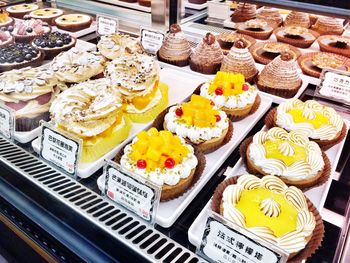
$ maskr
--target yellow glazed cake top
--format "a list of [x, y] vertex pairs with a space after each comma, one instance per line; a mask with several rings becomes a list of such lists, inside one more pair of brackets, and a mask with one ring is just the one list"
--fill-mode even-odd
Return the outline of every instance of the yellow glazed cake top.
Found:
[[173, 135], [170, 131], [158, 131], [156, 128], [152, 128], [147, 131], [143, 131], [137, 135], [137, 141], [132, 144], [132, 148], [131, 152], [129, 156], [132, 161], [136, 164], [138, 168], [146, 169], [147, 172], [153, 171], [158, 168], [171, 168], [180, 163], [187, 156], [189, 152], [189, 148], [181, 140], [177, 135]]
[[305, 113], [303, 109], [291, 109], [286, 113], [288, 113], [293, 116], [293, 121], [296, 123], [300, 123], [307, 122], [312, 124], [314, 128], [316, 128], [317, 129], [326, 124], [329, 124], [329, 119], [324, 115], [320, 112], [314, 112], [314, 115], [312, 119], [306, 118], [309, 116], [305, 116]]
[[245, 91], [249, 90], [249, 85], [245, 83], [245, 80], [244, 75], [219, 71], [216, 75], [215, 77], [210, 84], [209, 89], [209, 93], [214, 93], [217, 95], [222, 95], [226, 97], [231, 96], [233, 96], [241, 94]]

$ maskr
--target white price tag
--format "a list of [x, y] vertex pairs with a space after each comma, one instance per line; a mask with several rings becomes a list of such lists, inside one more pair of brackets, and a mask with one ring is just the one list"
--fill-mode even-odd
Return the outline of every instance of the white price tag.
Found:
[[104, 35], [108, 35], [113, 34], [118, 32], [119, 22], [119, 21], [117, 18], [98, 14], [96, 17], [97, 23], [97, 34], [101, 36]]
[[350, 105], [350, 73], [348, 72], [341, 71], [330, 69], [323, 69], [321, 76], [321, 82], [319, 86], [316, 90], [316, 95], [324, 98], [338, 102], [341, 102], [345, 104]]
[[208, 217], [202, 239], [201, 243], [197, 249], [197, 253], [210, 262], [227, 263], [240, 263], [244, 262], [249, 263], [283, 263], [287, 262], [289, 254], [273, 245], [259, 238], [245, 229], [238, 226], [233, 223], [226, 220], [219, 215], [213, 212]]
[[111, 161], [107, 161], [104, 170], [106, 177], [104, 195], [106, 196], [118, 204], [126, 208], [148, 222], [154, 224], [155, 214], [159, 205], [161, 188], [147, 180], [147, 179], [125, 170], [119, 165]]
[[13, 137], [14, 132], [15, 128], [15, 111], [12, 109], [4, 105], [0, 105], [0, 133], [6, 138], [11, 140]]
[[40, 151], [40, 156], [47, 161], [53, 164], [60, 169], [76, 178], [77, 168], [81, 154], [82, 140], [74, 137], [65, 132], [60, 130], [53, 127], [49, 123], [42, 122], [41, 144]]
[[164, 33], [150, 29], [148, 29], [141, 27], [140, 29], [141, 43], [146, 52], [153, 54], [156, 54], [161, 47], [165, 36]]

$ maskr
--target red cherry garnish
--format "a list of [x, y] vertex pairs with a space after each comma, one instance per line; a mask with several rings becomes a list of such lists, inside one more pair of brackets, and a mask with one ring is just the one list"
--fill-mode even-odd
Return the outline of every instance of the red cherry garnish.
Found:
[[139, 169], [145, 169], [147, 165], [146, 161], [142, 159], [141, 159], [137, 161], [137, 164], [136, 164]]
[[247, 84], [243, 84], [242, 89], [242, 90], [246, 91], [249, 90], [249, 86]]
[[219, 95], [223, 95], [223, 89], [222, 88], [218, 88], [215, 90], [215, 94], [219, 96]]
[[183, 111], [182, 108], [177, 108], [175, 112], [175, 114], [179, 117], [181, 117], [183, 115]]
[[175, 160], [172, 158], [167, 158], [164, 164], [166, 168], [170, 169], [174, 168], [175, 164]]
[[216, 119], [216, 122], [219, 122], [221, 120], [221, 116], [219, 115], [215, 115]]

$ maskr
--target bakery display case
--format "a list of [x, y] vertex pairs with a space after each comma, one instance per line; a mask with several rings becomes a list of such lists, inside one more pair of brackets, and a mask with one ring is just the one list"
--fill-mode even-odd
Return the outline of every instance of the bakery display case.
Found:
[[350, 48], [349, 6], [342, 1], [278, 1], [201, 1], [197, 0], [141, 1], [123, 0], [75, 1], [57, 0], [53, 1], [3, 1], [0, 16], [0, 193], [0, 262], [4, 258], [9, 262], [287, 262], [346, 262], [349, 255], [349, 182], [350, 166], [348, 146], [350, 70]]

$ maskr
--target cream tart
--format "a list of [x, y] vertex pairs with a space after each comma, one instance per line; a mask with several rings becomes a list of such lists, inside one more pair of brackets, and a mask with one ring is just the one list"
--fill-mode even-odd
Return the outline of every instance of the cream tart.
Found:
[[43, 9], [38, 9], [29, 13], [30, 18], [39, 19], [50, 24], [50, 25], [54, 25], [54, 19], [55, 19], [60, 16], [63, 15], [64, 12], [60, 9], [54, 8], [41, 8]]
[[2, 30], [4, 27], [5, 29], [9, 26], [13, 24], [15, 20], [11, 17], [10, 18], [9, 13], [2, 9], [0, 9], [0, 29]]
[[93, 21], [92, 17], [88, 15], [82, 14], [66, 14], [54, 19], [54, 22], [57, 27], [58, 28], [67, 31], [74, 32], [79, 31], [85, 29], [89, 27]]
[[36, 10], [40, 7], [38, 5], [34, 4], [17, 4], [19, 5], [15, 5], [7, 7], [6, 10], [12, 17], [19, 18], [23, 18], [24, 16], [32, 11]]
[[249, 174], [242, 175], [229, 178], [219, 184], [215, 191], [211, 205], [213, 211], [220, 214], [226, 219], [233, 222], [239, 226], [246, 229], [262, 239], [273, 244], [289, 253], [288, 261], [295, 262], [300, 262], [311, 256], [318, 248], [321, 244], [324, 234], [324, 226], [320, 215], [316, 209], [312, 204], [305, 196], [302, 191], [293, 186], [289, 187], [281, 180], [274, 176], [265, 176], [261, 179], [256, 176]]
[[28, 17], [27, 16], [25, 20], [17, 20], [12, 28], [12, 26], [11, 25], [8, 29], [14, 37], [16, 42], [20, 42], [27, 43], [31, 42], [34, 38], [50, 32], [51, 32], [51, 28], [47, 23], [37, 19], [32, 19]]
[[212, 101], [216, 107], [226, 113], [232, 121], [240, 120], [251, 114], [256, 111], [259, 106], [260, 100], [257, 89], [253, 86], [246, 82], [244, 77], [242, 74], [238, 74], [230, 73], [219, 71], [213, 80], [204, 83], [200, 85], [200, 89], [199, 94], [204, 97]]
[[320, 183], [324, 183], [329, 176], [330, 172], [330, 164], [328, 158], [321, 150], [317, 143], [309, 140], [308, 136], [303, 131], [297, 130], [288, 132], [283, 129], [275, 126], [267, 131], [261, 131], [255, 134], [252, 139], [247, 139], [241, 146], [241, 151], [242, 157], [245, 161], [248, 171], [253, 173], [260, 174], [264, 176], [268, 175], [272, 175], [280, 177], [282, 181], [289, 185], [293, 185], [299, 187], [300, 189], [312, 187]]
[[316, 101], [310, 100], [303, 102], [298, 99], [290, 99], [280, 105], [269, 113], [265, 119], [265, 124], [269, 127], [278, 126], [288, 131], [299, 130], [303, 132], [312, 140], [319, 144], [322, 149], [325, 150], [342, 141], [346, 134], [347, 130], [346, 125], [342, 117], [331, 107], [324, 106]]
[[274, 28], [265, 21], [263, 20], [253, 19], [255, 20], [250, 20], [245, 22], [245, 23], [240, 24], [237, 28], [237, 32], [240, 33], [245, 34], [257, 39], [264, 40], [268, 39], [271, 35], [273, 31]]
[[197, 151], [183, 139], [175, 135], [168, 131], [159, 131], [155, 128], [152, 128], [147, 131], [143, 131], [136, 136], [130, 144], [129, 144], [116, 156], [115, 161], [120, 164], [122, 168], [128, 170], [148, 179], [162, 188], [160, 200], [165, 201], [181, 196], [185, 192], [195, 183], [201, 174], [205, 164], [205, 160], [203, 155]]
[[224, 111], [218, 110], [216, 106], [211, 105], [211, 101], [208, 99], [195, 94], [190, 97], [190, 101], [172, 106], [168, 110], [164, 117], [163, 124], [164, 129], [176, 134], [195, 146], [195, 147], [199, 149], [204, 153], [209, 153], [214, 151], [228, 142], [232, 136], [232, 124]]
[[320, 50], [325, 52], [329, 52], [341, 55], [348, 57], [350, 57], [350, 37], [333, 35], [322, 35], [324, 36], [320, 36], [317, 40], [320, 47]]
[[279, 42], [283, 42], [297, 47], [303, 48], [307, 48], [311, 46], [317, 38], [319, 35], [318, 33], [312, 30], [303, 27], [297, 26], [285, 26], [287, 27], [283, 27], [275, 29], [274, 33], [276, 37]]

